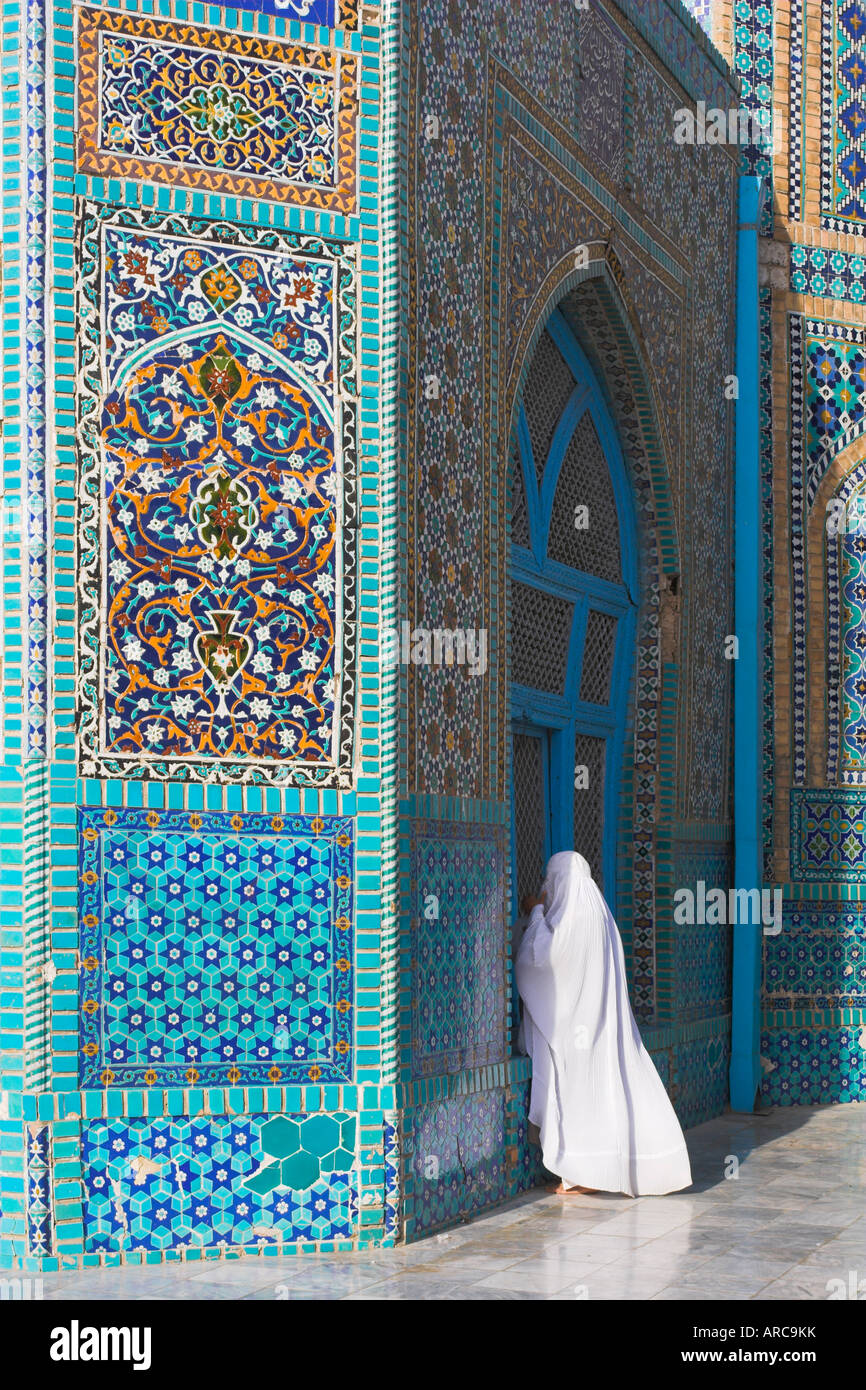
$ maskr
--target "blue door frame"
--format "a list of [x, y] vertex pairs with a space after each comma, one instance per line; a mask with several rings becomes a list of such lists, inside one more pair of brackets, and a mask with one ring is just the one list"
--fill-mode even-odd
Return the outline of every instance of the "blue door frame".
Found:
[[[551, 853], [574, 847], [574, 764], [576, 735], [582, 733], [606, 739], [602, 866], [605, 896], [616, 913], [616, 845], [627, 704], [634, 647], [638, 598], [637, 537], [631, 490], [615, 427], [589, 362], [561, 313], [556, 309], [545, 326], [575, 378], [575, 385], [553, 434], [539, 487], [525, 410], [521, 402], [517, 424], [517, 444], [528, 508], [530, 547], [511, 545], [511, 579], [571, 601], [573, 614], [564, 691], [559, 696], [511, 683], [512, 726], [549, 731], [551, 806]], [[622, 576], [618, 584], [573, 569], [547, 557], [548, 538], [559, 476], [571, 437], [585, 412], [590, 414], [607, 462], [617, 510]], [[609, 700], [605, 707], [580, 700], [584, 641], [591, 608], [618, 618]], [[514, 853], [512, 813], [512, 863]]]

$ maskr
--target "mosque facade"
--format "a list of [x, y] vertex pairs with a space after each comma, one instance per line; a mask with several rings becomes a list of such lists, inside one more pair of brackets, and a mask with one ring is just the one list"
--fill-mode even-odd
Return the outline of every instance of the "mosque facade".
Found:
[[511, 926], [556, 849], [582, 852], [618, 917], [637, 1024], [685, 1127], [735, 1108], [862, 1099], [866, 588], [859, 508], [864, 402], [866, 15], [856, 0], [779, 4], [614, 0], [236, 0], [221, 6], [154, 0], [7, 6], [3, 72], [3, 994], [0, 1211], [3, 1266], [29, 1270], [388, 1246], [450, 1227], [544, 1179], [527, 1123], [530, 1061], [517, 1050]]

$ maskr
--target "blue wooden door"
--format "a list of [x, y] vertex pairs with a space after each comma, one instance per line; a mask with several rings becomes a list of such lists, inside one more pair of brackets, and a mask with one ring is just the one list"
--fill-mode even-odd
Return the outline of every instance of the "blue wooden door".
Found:
[[615, 911], [617, 821], [637, 604], [636, 536], [629, 486], [615, 427], [600, 387], [564, 316], [555, 310], [536, 348], [519, 406], [513, 467], [510, 629], [512, 724], [512, 812], [515, 907], [525, 887], [539, 856], [574, 847], [589, 861], [593, 874]]

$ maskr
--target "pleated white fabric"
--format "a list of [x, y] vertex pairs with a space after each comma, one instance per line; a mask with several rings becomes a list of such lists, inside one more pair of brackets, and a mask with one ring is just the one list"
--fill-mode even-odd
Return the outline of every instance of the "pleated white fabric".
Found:
[[516, 979], [524, 1005], [524, 1037], [533, 1065], [529, 1119], [540, 1128], [544, 1165], [565, 1183], [632, 1195], [665, 1194], [691, 1185], [690, 1163], [682, 1131], [661, 1080], [641, 1040], [628, 997], [623, 949], [616, 923], [583, 857], [571, 850], [551, 856], [544, 881], [545, 906], [533, 908], [516, 959]]

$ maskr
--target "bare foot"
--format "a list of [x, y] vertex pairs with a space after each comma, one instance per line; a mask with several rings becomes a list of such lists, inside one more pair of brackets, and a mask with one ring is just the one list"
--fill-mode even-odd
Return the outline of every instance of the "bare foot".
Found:
[[547, 1190], [555, 1195], [561, 1195], [565, 1196], [576, 1195], [596, 1195], [599, 1190], [581, 1186], [566, 1186], [561, 1183], [555, 1186], [549, 1186]]

